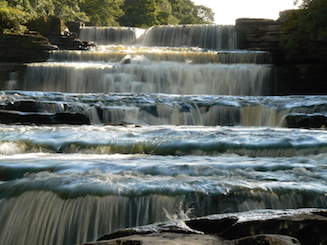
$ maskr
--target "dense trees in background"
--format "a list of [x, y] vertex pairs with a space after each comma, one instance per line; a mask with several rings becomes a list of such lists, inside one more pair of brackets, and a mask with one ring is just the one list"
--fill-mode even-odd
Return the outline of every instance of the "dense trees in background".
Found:
[[89, 21], [99, 26], [128, 26], [146, 28], [154, 25], [169, 24], [189, 24], [214, 23], [214, 15], [211, 9], [207, 7], [195, 5], [191, 0], [0, 0], [0, 27], [6, 26], [8, 27], [19, 28], [20, 24], [38, 17], [39, 16], [57, 16], [67, 21]]
[[[86, 21], [90, 21], [100, 26], [118, 26], [119, 24], [116, 20], [125, 14], [121, 8], [122, 4], [123, 6], [124, 0], [81, 0], [80, 5], [80, 11], [85, 13], [86, 17], [87, 18], [79, 19], [77, 18], [73, 19], [69, 19], [73, 21], [77, 20]], [[62, 18], [65, 19], [66, 21], [66, 18]]]
[[191, 0], [125, 0], [122, 6], [122, 10], [124, 11], [124, 15], [118, 20], [120, 25], [125, 26], [134, 26], [144, 28], [155, 25], [168, 24], [197, 24], [214, 23], [214, 14], [210, 8], [203, 6], [198, 6], [194, 4]]
[[[299, 10], [291, 12], [287, 20], [283, 25], [284, 31], [289, 32], [289, 34], [282, 35], [281, 41], [281, 45], [284, 50], [288, 52], [289, 55], [297, 55], [304, 51], [309, 52], [315, 48], [312, 44], [312, 41], [323, 40], [327, 40], [327, 0], [302, 0]], [[299, 0], [295, 0], [295, 4], [297, 4]]]

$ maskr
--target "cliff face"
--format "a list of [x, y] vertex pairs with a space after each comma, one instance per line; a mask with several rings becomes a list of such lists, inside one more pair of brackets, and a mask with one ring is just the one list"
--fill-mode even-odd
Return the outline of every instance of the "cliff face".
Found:
[[276, 80], [275, 93], [276, 95], [299, 94], [327, 94], [327, 40], [310, 40], [310, 50], [304, 49], [299, 55], [288, 56], [281, 48], [279, 44], [282, 35], [287, 35], [288, 33], [283, 30], [282, 25], [289, 12], [287, 11], [281, 13], [280, 17], [277, 21], [264, 19], [238, 19], [236, 22], [236, 28], [238, 36], [238, 44], [240, 49], [267, 51], [271, 52], [272, 56], [272, 62], [274, 66]]
[[0, 62], [17, 62], [21, 63], [34, 61], [32, 62], [45, 61], [48, 57], [48, 53], [50, 50], [57, 49], [57, 47], [51, 44], [48, 39], [34, 32], [28, 32], [23, 35], [15, 34], [6, 34], [0, 33]]
[[[25, 68], [24, 63], [37, 62], [45, 62], [50, 57], [49, 54], [51, 50], [64, 49], [86, 49], [89, 44], [77, 38], [77, 35], [69, 31], [69, 29], [64, 21], [56, 17], [42, 17], [38, 19], [26, 24], [28, 30], [21, 34], [6, 31], [0, 30], [0, 89], [5, 89], [5, 84], [10, 78], [13, 75], [17, 76], [16, 78], [22, 81]], [[70, 23], [75, 31], [79, 28], [79, 23]]]

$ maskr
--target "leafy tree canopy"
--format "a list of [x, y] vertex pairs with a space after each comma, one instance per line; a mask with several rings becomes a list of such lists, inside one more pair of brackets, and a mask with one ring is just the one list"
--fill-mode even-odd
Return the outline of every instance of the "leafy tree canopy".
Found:
[[[303, 50], [310, 51], [310, 41], [317, 40], [323, 38], [327, 38], [327, 0], [303, 0], [299, 10], [293, 11], [290, 15], [288, 19], [283, 26], [284, 30], [290, 32], [290, 34], [282, 36], [281, 41], [281, 45], [283, 49], [287, 51], [289, 55], [295, 55], [299, 54]], [[295, 0], [295, 4], [297, 4], [299, 0]]]
[[154, 25], [169, 24], [201, 24], [214, 22], [214, 14], [210, 8], [202, 5], [196, 5], [190, 0], [0, 0], [0, 18], [1, 26], [5, 21], [10, 26], [17, 26], [40, 16], [56, 16], [67, 21], [89, 21], [99, 26], [130, 26], [134, 27], [147, 28]]

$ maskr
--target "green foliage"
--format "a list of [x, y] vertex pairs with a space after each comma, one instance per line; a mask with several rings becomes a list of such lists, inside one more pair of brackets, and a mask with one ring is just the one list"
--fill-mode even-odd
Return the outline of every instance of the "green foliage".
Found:
[[124, 13], [121, 8], [122, 4], [123, 6], [124, 0], [85, 0], [80, 4], [81, 8], [81, 9], [89, 18], [89, 20], [99, 26], [117, 26], [119, 25], [117, 21], [117, 19], [121, 17]]
[[20, 32], [25, 30], [26, 28], [22, 25], [20, 24], [24, 23], [29, 20], [33, 17], [32, 15], [26, 12], [20, 10], [16, 8], [13, 8], [8, 5], [7, 1], [1, 0], [0, 1], [0, 25], [1, 29], [10, 29], [15, 31], [16, 32]]
[[80, 4], [79, 0], [53, 0], [54, 7], [55, 7], [54, 11], [54, 15], [67, 21], [88, 21], [89, 19], [86, 15], [85, 13], [80, 10]]
[[122, 8], [124, 12], [124, 16], [119, 19], [119, 23], [124, 26], [131, 26], [145, 28], [155, 25], [170, 24], [203, 24], [214, 23], [214, 14], [211, 9], [207, 7], [202, 5], [198, 6], [194, 4], [191, 0], [125, 0], [124, 4]]
[[172, 6], [169, 0], [156, 0], [157, 9], [157, 13], [156, 14], [158, 22], [163, 25], [174, 24], [178, 24], [179, 22], [179, 20], [173, 15], [172, 10]]
[[197, 5], [199, 6], [195, 6], [195, 12], [198, 17], [200, 21], [200, 23], [214, 23], [214, 14], [211, 9], [203, 5]]
[[0, 0], [0, 13], [1, 27], [7, 26], [11, 28], [19, 29], [27, 20], [35, 19], [41, 16], [56, 16], [67, 21], [90, 21], [99, 26], [128, 26], [146, 28], [156, 25], [174, 24], [201, 24], [214, 22], [214, 15], [211, 9], [202, 5], [198, 6], [194, 4], [191, 0]]
[[202, 5], [196, 5], [190, 0], [169, 0], [172, 5], [172, 11], [174, 16], [179, 20], [179, 24], [207, 24], [214, 23], [214, 14], [211, 9]]
[[157, 13], [158, 9], [155, 0], [125, 0], [124, 4], [122, 8], [124, 12], [124, 16], [122, 16], [119, 20], [120, 25], [125, 26], [138, 27], [143, 28], [147, 28], [147, 27], [159, 24], [157, 17]]
[[287, 52], [289, 56], [297, 55], [304, 51], [310, 52], [310, 41], [314, 41], [327, 38], [327, 0], [303, 0], [300, 10], [294, 11], [289, 16], [287, 21], [283, 25], [283, 30], [290, 33], [282, 36], [280, 43], [282, 48]]

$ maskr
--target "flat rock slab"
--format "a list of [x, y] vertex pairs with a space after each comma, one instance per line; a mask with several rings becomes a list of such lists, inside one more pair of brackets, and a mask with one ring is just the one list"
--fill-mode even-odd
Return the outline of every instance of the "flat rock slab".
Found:
[[261, 235], [248, 237], [240, 239], [232, 240], [225, 240], [219, 237], [213, 235], [197, 234], [185, 234], [177, 233], [166, 232], [162, 233], [156, 233], [141, 235], [136, 235], [104, 241], [85, 243], [82, 245], [156, 245], [160, 244], [165, 245], [260, 245], [300, 245], [300, 242], [296, 239], [291, 237], [279, 235]]
[[279, 210], [255, 210], [246, 212], [212, 215], [192, 219], [182, 220], [176, 220], [120, 230], [113, 233], [102, 236], [96, 241], [83, 244], [86, 245], [111, 245], [122, 244], [127, 245], [142, 244], [146, 245], [159, 244], [172, 244], [181, 245], [186, 244], [209, 245], [211, 244], [222, 245], [322, 245], [327, 244], [327, 209], [311, 209]]

